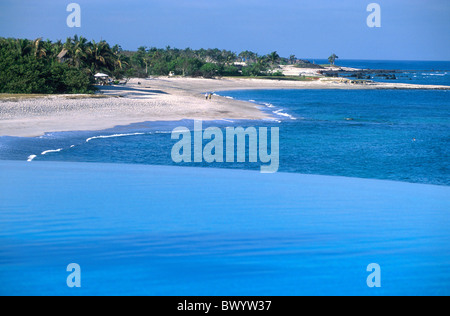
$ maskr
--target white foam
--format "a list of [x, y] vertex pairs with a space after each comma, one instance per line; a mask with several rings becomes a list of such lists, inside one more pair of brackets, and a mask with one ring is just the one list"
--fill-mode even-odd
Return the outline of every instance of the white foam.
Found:
[[30, 162], [34, 160], [37, 156], [38, 155], [30, 155], [27, 160], [27, 162]]
[[146, 133], [149, 134], [170, 134], [173, 132], [171, 131], [158, 131], [151, 133]]
[[446, 74], [447, 73], [441, 74], [443, 73], [422, 73], [423, 76], [445, 76]]
[[281, 121], [275, 118], [268, 118], [264, 119], [264, 120], [272, 122], [281, 123]]
[[49, 153], [53, 153], [62, 151], [63, 150], [61, 147], [60, 149], [52, 150], [48, 150], [41, 153], [41, 155], [45, 155]]
[[287, 117], [293, 120], [296, 120], [296, 118], [289, 114], [282, 112], [284, 110], [282, 109], [274, 111], [273, 112], [273, 113], [280, 116]]
[[86, 142], [90, 142], [91, 140], [100, 139], [112, 138], [121, 137], [132, 136], [141, 135], [145, 135], [145, 133], [129, 133], [127, 134], [122, 134], [106, 135], [96, 136], [86, 139]]

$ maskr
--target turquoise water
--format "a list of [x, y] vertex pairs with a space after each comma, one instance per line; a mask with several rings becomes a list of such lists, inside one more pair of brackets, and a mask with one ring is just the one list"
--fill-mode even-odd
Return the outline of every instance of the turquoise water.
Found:
[[[217, 93], [238, 99], [255, 102], [277, 120], [272, 122], [230, 121], [205, 122], [203, 127], [214, 126], [224, 128], [228, 126], [274, 126], [280, 128], [280, 171], [287, 172], [396, 180], [407, 182], [450, 185], [450, 91], [369, 90], [365, 91], [339, 90], [266, 90], [262, 91], [240, 91]], [[177, 126], [193, 127], [193, 121], [142, 123], [100, 132], [76, 132], [47, 134], [43, 137], [31, 139], [11, 138], [0, 138], [1, 149], [0, 158], [26, 161], [30, 155], [36, 155], [35, 161], [60, 161], [175, 165], [171, 158], [171, 149], [174, 144], [170, 132]], [[252, 163], [218, 164], [192, 163], [183, 165], [191, 166], [233, 168], [257, 170], [261, 165]], [[50, 150], [62, 151], [40, 154]]]

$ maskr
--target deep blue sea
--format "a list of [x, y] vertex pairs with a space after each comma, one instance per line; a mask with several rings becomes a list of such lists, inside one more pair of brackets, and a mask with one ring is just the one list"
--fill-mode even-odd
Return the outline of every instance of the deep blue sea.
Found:
[[[193, 127], [193, 121], [163, 122], [147, 122], [100, 131], [51, 133], [35, 138], [0, 137], [0, 294], [64, 295], [135, 294], [164, 295], [269, 295], [332, 294], [395, 295], [450, 294], [450, 91], [432, 90], [254, 90], [215, 92], [222, 96], [252, 102], [271, 115], [274, 119], [261, 121], [225, 120], [203, 122], [203, 127], [280, 127], [280, 173], [272, 175], [259, 174], [259, 163], [193, 163], [175, 164], [171, 158], [171, 150], [176, 141], [171, 139], [171, 131], [178, 126]], [[341, 66], [404, 70], [405, 82], [450, 85], [450, 62], [387, 62], [339, 61]], [[66, 266], [73, 262], [82, 265], [82, 289], [69, 289], [66, 285]], [[371, 263], [381, 264], [383, 279], [381, 289], [369, 289], [366, 284], [366, 266]]]
[[[396, 80], [386, 80], [379, 76], [372, 76], [372, 80], [383, 82], [395, 82], [417, 84], [450, 85], [450, 62], [446, 61], [387, 61], [365, 60], [341, 60], [337, 59], [336, 65], [342, 67], [349, 67], [353, 68], [378, 70], [395, 71]], [[315, 64], [327, 64], [328, 60], [315, 60]]]

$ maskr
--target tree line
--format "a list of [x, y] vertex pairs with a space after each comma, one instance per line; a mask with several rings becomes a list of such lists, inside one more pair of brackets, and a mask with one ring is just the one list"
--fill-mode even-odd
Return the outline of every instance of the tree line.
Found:
[[282, 76], [281, 72], [275, 71], [280, 64], [295, 64], [298, 60], [293, 54], [288, 58], [281, 58], [276, 51], [266, 55], [262, 55], [249, 51], [245, 51], [238, 54], [230, 51], [217, 49], [205, 49], [193, 50], [189, 48], [183, 49], [171, 48], [139, 47], [137, 51], [125, 51], [118, 45], [112, 46], [105, 41], [89, 41], [83, 37], [74, 36], [69, 38], [65, 42], [59, 41], [54, 42], [40, 39], [33, 40], [0, 38], [0, 93], [89, 93], [94, 91], [94, 75], [99, 72], [106, 73], [117, 80], [133, 77], [164, 76], [171, 75], [210, 78], [224, 76], [258, 76], [275, 75]]

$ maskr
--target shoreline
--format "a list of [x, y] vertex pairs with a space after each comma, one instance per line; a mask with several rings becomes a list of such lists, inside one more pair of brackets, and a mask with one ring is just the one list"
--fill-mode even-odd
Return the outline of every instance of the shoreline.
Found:
[[205, 100], [204, 94], [219, 91], [244, 90], [325, 89], [358, 90], [402, 89], [425, 90], [450, 90], [450, 86], [424, 85], [373, 82], [366, 84], [352, 84], [347, 80], [339, 78], [326, 78], [314, 81], [300, 81], [228, 78], [217, 79], [156, 77], [148, 79], [132, 79], [124, 86], [114, 86], [100, 87], [100, 93], [93, 96], [81, 95], [61, 95], [20, 97], [16, 100], [0, 101], [0, 136], [25, 137], [36, 137], [53, 132], [106, 130], [118, 126], [124, 126], [136, 123], [158, 121], [178, 121], [184, 119], [215, 120], [231, 119], [240, 120], [256, 120], [273, 119], [256, 104], [215, 96], [210, 100]]

